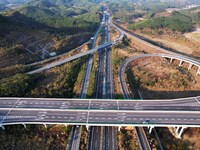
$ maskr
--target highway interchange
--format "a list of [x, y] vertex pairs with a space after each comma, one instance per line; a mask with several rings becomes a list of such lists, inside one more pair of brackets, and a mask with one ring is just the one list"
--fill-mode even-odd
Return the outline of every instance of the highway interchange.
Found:
[[[96, 91], [96, 99], [92, 100], [84, 99], [42, 99], [32, 98], [28, 99], [24, 98], [0, 98], [0, 126], [15, 124], [56, 124], [79, 125], [96, 126], [91, 128], [91, 149], [101, 149], [101, 144], [105, 145], [104, 149], [115, 149], [116, 141], [112, 139], [116, 136], [116, 129], [112, 126], [137, 126], [146, 127], [151, 126], [155, 127], [172, 126], [200, 127], [200, 97], [196, 97], [172, 100], [153, 100], [149, 101], [145, 100], [113, 100], [113, 85], [111, 62], [111, 51], [109, 47], [118, 42], [123, 38], [124, 32], [119, 28], [110, 22], [120, 33], [120, 36], [113, 42], [110, 41], [109, 36], [109, 19], [105, 19], [105, 25], [104, 38], [100, 46], [95, 48], [93, 43], [92, 49], [86, 52], [78, 54], [69, 58], [49, 64], [43, 67], [28, 73], [28, 74], [32, 74], [47, 70], [53, 67], [58, 66], [70, 61], [93, 53], [97, 51], [99, 52], [99, 60], [98, 77]], [[120, 81], [122, 90], [124, 94], [125, 98], [129, 98], [124, 75], [125, 69], [128, 64], [134, 60], [144, 57], [154, 56], [165, 57], [182, 60], [197, 66], [200, 66], [199, 62], [195, 60], [179, 55], [150, 54], [148, 55], [141, 55], [127, 59], [122, 65], [120, 71]], [[92, 64], [92, 55], [88, 61], [87, 69], [83, 84], [81, 95], [81, 98], [85, 98]], [[74, 128], [74, 134], [77, 136], [80, 130], [76, 130], [76, 125]], [[101, 23], [97, 33], [99, 32], [102, 27]], [[94, 42], [96, 40], [98, 33], [94, 37]], [[102, 137], [101, 133], [104, 133], [105, 137], [101, 138]], [[74, 150], [78, 148], [70, 148]], [[107, 127], [101, 127], [103, 126], [109, 126]]]

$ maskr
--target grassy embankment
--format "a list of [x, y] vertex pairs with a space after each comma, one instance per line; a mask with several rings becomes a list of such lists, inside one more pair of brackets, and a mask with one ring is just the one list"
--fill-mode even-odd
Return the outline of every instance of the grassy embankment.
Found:
[[[92, 69], [90, 75], [89, 83], [88, 87], [87, 96], [85, 97], [89, 98], [93, 98], [95, 97], [96, 87], [97, 70], [98, 66], [98, 52], [95, 52], [93, 55], [93, 60]], [[102, 30], [101, 30], [97, 38], [96, 45], [96, 46], [100, 45], [102, 36]]]

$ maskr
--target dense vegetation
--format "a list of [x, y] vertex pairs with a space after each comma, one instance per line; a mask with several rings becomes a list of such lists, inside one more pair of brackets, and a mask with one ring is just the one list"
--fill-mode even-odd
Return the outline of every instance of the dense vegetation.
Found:
[[[77, 81], [80, 80], [79, 72], [83, 72], [81, 71], [85, 68], [84, 65], [85, 60], [84, 58], [82, 59], [78, 59], [70, 63], [68, 63], [61, 67], [58, 67], [52, 70], [54, 72], [50, 73], [50, 72], [45, 75], [38, 74], [38, 75], [17, 74], [13, 76], [5, 78], [0, 80], [0, 97], [4, 96], [17, 97], [27, 97], [31, 96], [40, 97], [72, 97], [78, 94], [74, 93], [74, 88]], [[79, 90], [77, 88], [76, 92]]]
[[13, 149], [18, 150], [28, 150], [26, 149], [33, 150], [43, 150], [50, 149], [48, 150], [58, 149], [65, 150], [63, 149], [68, 149], [68, 141], [70, 140], [70, 136], [71, 126], [67, 126], [67, 127], [63, 125], [62, 126], [54, 125], [48, 125], [46, 129], [43, 125], [27, 125], [27, 128], [25, 128], [21, 125], [16, 125], [14, 126], [6, 126], [6, 130], [0, 130], [0, 144], [1, 142], [0, 149], [3, 150]]
[[152, 18], [147, 20], [141, 21], [131, 25], [130, 26], [129, 28], [134, 30], [138, 29], [149, 28], [153, 29], [164, 28], [168, 28], [174, 31], [187, 32], [191, 31], [192, 29], [192, 19], [189, 17], [179, 13], [180, 12], [176, 12], [172, 13], [172, 16], [168, 17], [162, 17]]
[[49, 5], [35, 6], [30, 5], [22, 7], [18, 9], [14, 12], [15, 16], [26, 17], [28, 20], [37, 22], [45, 28], [49, 30], [53, 28], [54, 33], [59, 31], [64, 32], [70, 34], [72, 34], [80, 32], [91, 32], [95, 31], [96, 27], [99, 23], [99, 17], [97, 13], [92, 11], [87, 11], [86, 9], [82, 8], [70, 8], [67, 6], [60, 6], [50, 5], [52, 6], [48, 7], [50, 4]]
[[7, 96], [16, 96], [21, 97], [25, 96], [28, 91], [29, 90], [35, 86], [35, 82], [37, 82], [40, 78], [42, 76], [36, 75], [37, 76], [32, 76], [25, 74], [16, 74], [16, 75], [11, 77], [5, 78], [0, 80], [0, 97]]
[[123, 2], [119, 3], [109, 3], [109, 8], [112, 13], [112, 14], [114, 17], [114, 19], [120, 18], [119, 19], [125, 22], [129, 22], [130, 21], [134, 18], [140, 17], [143, 16], [143, 13], [137, 12], [135, 10], [135, 5], [132, 3], [126, 2]]
[[200, 7], [195, 7], [195, 8], [184, 10], [182, 10], [179, 12], [183, 14], [191, 17], [193, 22], [196, 23], [200, 24]]
[[37, 85], [37, 87], [31, 90], [28, 94], [34, 97], [58, 97], [69, 98], [73, 97], [78, 94], [76, 93], [74, 93], [74, 88], [77, 81], [80, 77], [79, 74], [84, 68], [85, 58], [81, 58], [69, 63], [68, 63], [61, 67], [59, 67], [52, 69], [52, 72], [48, 72], [44, 78], [42, 78], [42, 82], [38, 82]]
[[161, 12], [168, 8], [180, 7], [180, 4], [176, 4], [172, 2], [166, 2], [154, 1], [148, 0], [150, 1], [143, 1], [137, 0], [135, 1], [127, 1], [119, 3], [115, 2], [109, 4], [110, 9], [115, 18], [118, 18], [123, 21], [127, 22], [132, 23], [132, 20], [141, 17], [150, 18], [154, 16], [155, 14], [156, 13]]

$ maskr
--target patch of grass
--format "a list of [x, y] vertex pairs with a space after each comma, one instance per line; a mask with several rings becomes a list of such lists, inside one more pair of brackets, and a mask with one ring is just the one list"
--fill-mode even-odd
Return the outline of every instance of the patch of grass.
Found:
[[93, 63], [91, 72], [89, 82], [87, 94], [87, 96], [85, 97], [90, 98], [94, 98], [96, 89], [96, 78], [97, 72], [98, 62], [97, 57], [98, 59], [98, 55], [99, 54], [95, 53], [93, 55]]
[[81, 88], [83, 83], [84, 78], [86, 69], [86, 64], [83, 64], [80, 69], [80, 73], [79, 71], [77, 79], [74, 86], [73, 94], [74, 92], [76, 95], [76, 97], [80, 97]]
[[127, 80], [129, 84], [129, 86], [131, 90], [133, 93], [133, 98], [140, 98], [138, 94], [138, 90], [140, 87], [140, 79], [134, 75], [132, 70], [133, 69], [129, 68], [126, 70], [126, 74]]
[[118, 80], [120, 65], [121, 65], [123, 61], [123, 57], [122, 57], [117, 54], [117, 49], [116, 51], [115, 47], [112, 47], [112, 67], [113, 75], [114, 83], [113, 81], [114, 85], [114, 90], [116, 100], [117, 99], [124, 99], [123, 95], [117, 92], [119, 89], [117, 89], [117, 83], [115, 83], [119, 81]]
[[135, 136], [134, 130], [127, 130], [123, 129], [119, 132], [118, 136], [119, 142], [119, 148], [125, 150], [137, 150], [139, 149], [139, 145], [137, 140], [136, 138], [136, 134]]
[[86, 150], [87, 148], [87, 146], [89, 138], [88, 132], [86, 126], [82, 126], [81, 137], [80, 141], [80, 145], [79, 150]]

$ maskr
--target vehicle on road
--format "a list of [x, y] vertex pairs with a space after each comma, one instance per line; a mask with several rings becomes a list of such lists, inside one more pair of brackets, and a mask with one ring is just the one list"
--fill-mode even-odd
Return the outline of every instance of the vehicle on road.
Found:
[[150, 122], [150, 120], [147, 120], [143, 121], [143, 124], [149, 124]]

